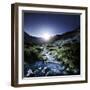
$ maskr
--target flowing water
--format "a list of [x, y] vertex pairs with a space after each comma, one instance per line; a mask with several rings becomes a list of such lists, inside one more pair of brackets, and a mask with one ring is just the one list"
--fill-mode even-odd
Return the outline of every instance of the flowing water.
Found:
[[51, 53], [45, 46], [42, 53], [47, 57], [47, 62], [51, 62], [61, 64], [62, 62], [61, 61], [57, 61], [55, 57], [56, 56], [54, 56], [51, 54], [49, 53]]
[[58, 75], [64, 75], [68, 73], [65, 71], [65, 65], [61, 62], [63, 61], [57, 61], [55, 57], [51, 54], [50, 55], [50, 51], [45, 47], [44, 46], [42, 53], [47, 59], [46, 61], [40, 60], [41, 61], [36, 61], [35, 63], [28, 65], [28, 68], [26, 64], [25, 67], [27, 67], [23, 69], [25, 69], [24, 72], [25, 70], [24, 76], [27, 77], [33, 77], [46, 76], [58, 76], [56, 75], [60, 76]]

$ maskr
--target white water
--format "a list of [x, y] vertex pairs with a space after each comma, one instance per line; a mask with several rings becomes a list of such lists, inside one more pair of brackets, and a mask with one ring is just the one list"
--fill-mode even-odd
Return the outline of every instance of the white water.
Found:
[[42, 54], [46, 56], [47, 58], [47, 62], [51, 62], [61, 64], [60, 60], [59, 62], [58, 62], [55, 57], [51, 54], [50, 55], [50, 51], [45, 47], [44, 48]]

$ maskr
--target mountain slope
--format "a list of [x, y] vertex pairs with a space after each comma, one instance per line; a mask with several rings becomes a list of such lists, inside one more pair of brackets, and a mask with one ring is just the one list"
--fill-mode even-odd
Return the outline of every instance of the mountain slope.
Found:
[[80, 29], [78, 28], [74, 30], [69, 32], [64, 33], [61, 35], [57, 35], [52, 37], [51, 40], [51, 41], [64, 40], [71, 38], [80, 36]]
[[32, 36], [31, 36], [25, 32], [24, 33], [24, 43], [33, 44], [43, 44], [44, 42], [45, 41], [41, 38], [36, 37]]
[[24, 33], [24, 43], [33, 44], [37, 44], [41, 45], [47, 43], [53, 43], [59, 40], [65, 40], [63, 41], [67, 40], [78, 41], [80, 40], [80, 29], [78, 28], [74, 30], [69, 32], [64, 33], [61, 35], [56, 35], [52, 37], [51, 38], [50, 40], [46, 42], [46, 40], [45, 42], [43, 38], [42, 38], [31, 36], [25, 32]]

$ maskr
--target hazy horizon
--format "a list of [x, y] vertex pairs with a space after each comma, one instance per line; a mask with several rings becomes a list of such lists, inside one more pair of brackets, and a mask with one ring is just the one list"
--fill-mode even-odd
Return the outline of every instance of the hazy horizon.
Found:
[[[39, 36], [36, 36], [32, 35], [25, 31], [24, 32], [26, 33], [30, 36], [39, 38], [43, 38]], [[68, 32], [65, 32], [61, 34], [56, 34], [49, 37], [53, 37], [57, 35], [62, 35]], [[80, 27], [78, 27], [73, 30], [72, 31], [73, 31], [78, 28]], [[70, 32], [71, 32], [71, 31], [67, 31]]]

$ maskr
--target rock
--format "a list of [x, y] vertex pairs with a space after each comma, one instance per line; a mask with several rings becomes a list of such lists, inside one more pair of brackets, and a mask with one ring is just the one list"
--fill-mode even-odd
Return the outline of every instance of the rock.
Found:
[[33, 74], [32, 70], [30, 68], [27, 72], [26, 76], [28, 77], [29, 76]]

